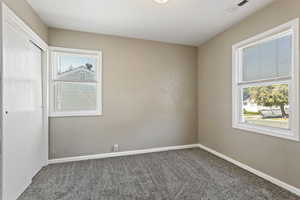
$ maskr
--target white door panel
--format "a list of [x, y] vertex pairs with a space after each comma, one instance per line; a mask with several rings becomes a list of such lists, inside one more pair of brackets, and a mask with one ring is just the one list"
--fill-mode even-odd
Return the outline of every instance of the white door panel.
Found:
[[30, 155], [32, 159], [32, 164], [33, 162], [31, 174], [33, 176], [40, 170], [43, 165], [44, 159], [44, 153], [43, 155], [44, 145], [43, 123], [42, 90], [42, 53], [40, 49], [30, 42], [30, 48], [29, 65], [31, 69], [31, 73], [30, 77], [34, 80], [31, 85], [31, 87], [27, 90], [31, 92], [30, 97], [31, 95], [31, 104], [34, 109], [30, 114], [32, 120], [29, 124], [31, 125], [31, 132], [30, 130], [31, 136], [31, 144], [29, 147], [31, 150]]
[[43, 119], [42, 102], [42, 93], [41, 50], [34, 45], [25, 37], [21, 31], [17, 31], [7, 23], [4, 23], [4, 56], [3, 79], [3, 102], [4, 112], [3, 125], [3, 196], [5, 200], [16, 200], [17, 198], [31, 182], [32, 177], [41, 169], [44, 159], [44, 150]]

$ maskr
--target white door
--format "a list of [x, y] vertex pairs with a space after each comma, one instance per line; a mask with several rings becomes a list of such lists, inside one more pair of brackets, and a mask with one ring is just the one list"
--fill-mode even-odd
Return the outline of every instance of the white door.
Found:
[[17, 30], [8, 23], [4, 23], [4, 33], [3, 37], [4, 51], [3, 82], [3, 109], [4, 113], [3, 120], [3, 199], [8, 200], [15, 200], [26, 188], [30, 184], [33, 177], [41, 168], [45, 159], [44, 150], [45, 148], [43, 130], [42, 90], [42, 51], [31, 42], [21, 30]]

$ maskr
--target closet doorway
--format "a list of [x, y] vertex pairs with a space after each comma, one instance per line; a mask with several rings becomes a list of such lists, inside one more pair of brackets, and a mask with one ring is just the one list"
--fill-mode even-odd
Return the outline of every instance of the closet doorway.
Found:
[[31, 182], [32, 178], [38, 173], [41, 168], [47, 164], [48, 154], [48, 145], [46, 127], [47, 129], [47, 97], [44, 90], [46, 82], [44, 80], [43, 73], [46, 69], [44, 64], [47, 52], [45, 48], [27, 26], [18, 18], [4, 5], [2, 5], [4, 17], [2, 26], [3, 30], [3, 51], [2, 84], [2, 179], [2, 199], [11, 200], [16, 200], [19, 195], [24, 191]]

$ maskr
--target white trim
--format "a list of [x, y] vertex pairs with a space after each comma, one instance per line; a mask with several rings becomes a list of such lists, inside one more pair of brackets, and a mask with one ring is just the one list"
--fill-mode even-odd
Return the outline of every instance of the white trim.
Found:
[[[28, 40], [39, 47], [42, 51], [42, 70], [43, 98], [43, 126], [45, 137], [45, 148], [46, 158], [44, 163], [45, 167], [48, 163], [48, 78], [47, 80], [48, 74], [48, 46], [41, 37], [37, 34], [21, 19], [8, 7], [7, 7], [5, 3], [1, 2], [2, 19], [1, 23], [7, 23], [25, 35]], [[2, 72], [2, 67], [1, 70]]]
[[3, 21], [4, 16], [3, 15], [3, 8], [4, 4], [2, 3], [0, 3], [0, 47], [1, 48], [0, 55], [0, 106], [0, 131], [0, 175], [0, 199], [3, 200], [4, 195], [3, 190], [4, 192], [3, 179], [4, 181], [3, 174], [4, 170], [3, 169], [3, 134], [3, 123], [4, 119], [3, 112], [4, 114], [3, 107], [3, 70], [4, 62], [3, 60], [4, 54], [3, 38], [4, 40], [3, 34], [4, 30], [3, 29], [4, 24]]
[[239, 43], [242, 48], [239, 48], [242, 50], [249, 47], [254, 46], [258, 44], [264, 43], [281, 38], [292, 34], [294, 32], [290, 29], [289, 28], [295, 25], [292, 23], [287, 23], [280, 26], [265, 32], [261, 34], [259, 34], [253, 37]]
[[[276, 32], [279, 33], [289, 29], [292, 27], [298, 28], [297, 27], [299, 24], [299, 18], [296, 18], [284, 24], [278, 26], [272, 29], [256, 35], [252, 37], [242, 41], [232, 46], [236, 49], [239, 48], [243, 46], [247, 46], [250, 45], [250, 46], [258, 42], [258, 43], [265, 40], [261, 38], [265, 38], [269, 36], [277, 36], [278, 38], [278, 34], [276, 34]], [[257, 42], [252, 42], [255, 41]], [[271, 39], [273, 39], [272, 37]]]
[[72, 53], [76, 55], [80, 54], [84, 55], [88, 54], [96, 56], [98, 56], [101, 51], [97, 50], [98, 51], [94, 50], [81, 49], [67, 48], [61, 47], [49, 46], [49, 50], [54, 51], [62, 52], [63, 53], [72, 54]]
[[[297, 18], [277, 27], [240, 42], [232, 46], [232, 127], [235, 128], [257, 133], [273, 136], [296, 141], [300, 141], [299, 124], [299, 87], [299, 19]], [[291, 129], [284, 129], [260, 126], [256, 125], [252, 125], [241, 122], [240, 115], [241, 107], [242, 103], [241, 94], [241, 87], [249, 86], [254, 85], [259, 85], [276, 81], [278, 82], [286, 80], [289, 85], [289, 99], [290, 107], [293, 112], [290, 112], [289, 127]], [[240, 80], [242, 71], [241, 68], [241, 60], [239, 55], [241, 54], [241, 49], [258, 43], [263, 42], [283, 36], [285, 34], [292, 34], [293, 38], [293, 61], [291, 73], [291, 77], [282, 77], [265, 80], [259, 80], [244, 82]]]
[[[1, 42], [2, 42], [3, 38], [3, 31], [2, 27], [5, 22], [19, 32], [23, 34], [26, 39], [41, 49], [42, 53], [42, 89], [43, 89], [42, 93], [43, 105], [42, 104], [43, 110], [43, 121], [44, 143], [45, 147], [44, 151], [45, 155], [42, 166], [41, 167], [48, 165], [48, 78], [47, 80], [48, 74], [48, 46], [41, 37], [37, 34], [21, 19], [9, 8], [2, 2], [0, 2], [1, 24]], [[1, 43], [1, 62], [0, 68], [1, 74], [1, 115], [1, 143], [3, 142], [3, 125], [2, 127], [3, 121], [3, 97], [2, 93], [3, 85], [3, 72], [2, 74], [3, 62], [2, 58], [3, 56], [3, 44]], [[1, 197], [0, 198], [4, 198], [3, 176], [1, 175]], [[5, 149], [3, 149], [3, 145], [1, 144], [1, 153], [5, 152]], [[4, 173], [3, 164], [1, 167], [1, 174]], [[25, 188], [20, 191], [21, 192], [25, 190]]]
[[[239, 123], [235, 125], [234, 124], [233, 128], [238, 129], [240, 129], [255, 133], [258, 133], [271, 136], [275, 136], [278, 137], [295, 141], [299, 141], [297, 137], [296, 139], [292, 134], [291, 130], [289, 129], [271, 128], [273, 127], [260, 126], [244, 123]], [[284, 133], [286, 134], [283, 134]]]
[[44, 165], [46, 166], [48, 161], [48, 77], [48, 46], [41, 37], [37, 34], [21, 19], [8, 7], [4, 4], [6, 3], [1, 2], [2, 12], [2, 19], [3, 17], [2, 23], [6, 22], [19, 31], [20, 31], [33, 43], [39, 47], [42, 51], [42, 72], [43, 98], [43, 126], [45, 137], [45, 146], [46, 150], [45, 151], [47, 154]]
[[262, 172], [242, 163], [227, 156], [214, 150], [207, 147], [201, 144], [191, 144], [189, 145], [173, 146], [157, 148], [152, 148], [148, 149], [138, 150], [119, 152], [107, 153], [91, 155], [84, 156], [70, 157], [61, 158], [57, 159], [53, 159], [49, 160], [48, 164], [53, 164], [73, 162], [88, 160], [100, 159], [116, 157], [125, 156], [144, 154], [151, 153], [168, 151], [185, 149], [194, 148], [200, 148], [221, 158], [231, 163], [260, 177], [268, 181], [299, 196], [300, 196], [300, 189], [290, 185], [271, 176]]
[[99, 159], [115, 157], [125, 156], [143, 154], [150, 153], [167, 151], [184, 149], [193, 148], [198, 148], [198, 144], [188, 144], [190, 145], [172, 146], [167, 147], [153, 148], [140, 150], [136, 150], [119, 152], [107, 153], [91, 155], [84, 156], [68, 157], [55, 159], [51, 159], [47, 162], [50, 164], [62, 163], [71, 162], [88, 160]]
[[49, 53], [48, 48], [42, 55], [42, 66], [43, 64], [42, 73], [42, 80], [43, 104], [43, 121], [44, 127], [43, 125], [44, 130], [44, 134], [46, 134], [45, 141], [45, 151], [47, 155], [44, 166], [47, 166], [48, 164], [49, 154], [48, 156], [49, 150], [49, 82], [48, 78], [49, 70], [49, 62], [48, 57], [49, 59]]
[[[52, 46], [48, 48], [50, 49], [49, 57], [50, 65], [49, 76], [50, 96], [49, 94], [50, 102], [50, 117], [65, 117], [88, 116], [102, 116], [103, 108], [103, 102], [102, 83], [103, 77], [102, 79], [103, 62], [102, 53], [103, 52], [99, 51], [80, 49], [73, 49], [58, 47], [54, 47]], [[87, 111], [81, 110], [83, 111], [65, 112], [61, 112], [55, 111], [54, 106], [54, 93], [53, 89], [55, 81], [56, 81], [54, 76], [55, 72], [55, 66], [56, 60], [55, 62], [54, 57], [56, 57], [52, 55], [57, 53], [61, 54], [76, 55], [81, 55], [87, 57], [92, 57], [97, 59], [96, 74], [97, 72], [97, 80], [95, 81], [85, 81], [81, 83], [93, 83], [97, 84], [97, 92], [96, 96], [97, 100], [96, 101], [97, 105], [96, 106], [96, 110], [92, 111]], [[64, 82], [69, 82], [80, 83], [80, 81], [61, 81]]]
[[266, 83], [264, 84], [267, 85], [267, 83], [272, 82], [284, 81], [289, 80], [293, 77], [291, 76], [286, 76], [284, 77], [273, 78], [267, 79], [263, 79], [252, 81], [244, 81], [237, 84], [240, 85], [257, 85], [262, 83]]
[[2, 7], [3, 17], [3, 23], [6, 22], [19, 31], [21, 31], [31, 42], [39, 47], [42, 51], [42, 78], [43, 92], [42, 96], [43, 102], [43, 128], [45, 136], [45, 152], [47, 155], [44, 163], [45, 167], [48, 163], [48, 78], [47, 80], [48, 74], [48, 45], [42, 40], [38, 34], [37, 34], [22, 20], [9, 8], [4, 4], [6, 3], [1, 3]]
[[74, 117], [79, 116], [77, 117], [82, 116], [102, 116], [102, 112], [100, 111], [80, 111], [78, 112], [51, 112], [50, 116], [48, 117]]
[[293, 115], [294, 120], [290, 122], [291, 127], [294, 127], [295, 131], [295, 139], [300, 142], [300, 127], [299, 123], [300, 117], [300, 109], [299, 105], [300, 101], [299, 91], [300, 89], [299, 80], [300, 76], [299, 65], [299, 33], [300, 35], [299, 28], [299, 22], [300, 22], [299, 18], [298, 18], [293, 21], [292, 20], [292, 25], [294, 33], [293, 40], [294, 38], [293, 45], [297, 46], [293, 46], [295, 51], [293, 55], [294, 65], [292, 69], [292, 78], [293, 84], [290, 86], [292, 86], [292, 90], [294, 93], [294, 98], [291, 98], [291, 105], [293, 105], [293, 109], [297, 110], [299, 112], [295, 112]]
[[223, 154], [216, 151], [201, 144], [198, 144], [198, 147], [210, 153], [214, 154], [214, 155], [223, 159], [234, 164], [235, 165], [256, 175], [276, 185], [293, 193], [299, 196], [300, 196], [300, 189], [298, 188], [288, 184], [282, 181], [267, 174], [253, 168], [249, 166], [231, 158]]
[[29, 38], [38, 46], [44, 51], [47, 51], [48, 47], [48, 45], [44, 42], [43, 38], [42, 40], [38, 34], [37, 34], [22, 20], [10, 9], [4, 4], [6, 3], [1, 3], [3, 7], [3, 12], [4, 20], [14, 27], [20, 29], [21, 29], [22, 32], [25, 33], [28, 38]]

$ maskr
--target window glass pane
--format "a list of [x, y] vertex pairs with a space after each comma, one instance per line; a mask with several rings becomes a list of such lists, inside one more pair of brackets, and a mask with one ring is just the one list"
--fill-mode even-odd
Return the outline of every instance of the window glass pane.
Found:
[[242, 109], [242, 122], [262, 126], [266, 126], [270, 127], [288, 129], [289, 127], [289, 112], [288, 89], [288, 84], [272, 84], [274, 85], [262, 86], [248, 87], [242, 89], [243, 96]]
[[292, 61], [292, 37], [290, 34], [289, 36], [278, 39], [278, 75], [281, 76], [286, 76], [290, 75], [291, 71]]
[[273, 40], [265, 42], [246, 48], [242, 50], [243, 70], [243, 81], [248, 81], [286, 76], [290, 75], [291, 70], [292, 52], [292, 35], [288, 35], [283, 37]]
[[249, 47], [243, 50], [243, 80], [246, 81], [254, 80], [259, 79], [260, 69], [260, 63], [258, 58], [260, 57], [259, 50], [259, 46], [251, 46], [253, 47]]
[[84, 56], [78, 55], [72, 55], [65, 54], [58, 56], [58, 62], [57, 69], [56, 80], [73, 81], [96, 81], [97, 79], [96, 75], [97, 59], [93, 57]]
[[66, 111], [95, 111], [97, 108], [97, 84], [95, 83], [80, 83], [62, 82], [58, 81], [60, 82], [55, 82], [54, 88], [55, 111], [61, 112]]
[[258, 60], [260, 61], [260, 72], [257, 77], [254, 78], [258, 79], [262, 79], [273, 78], [277, 76], [277, 51], [276, 53], [277, 47], [277, 40], [274, 40], [258, 45], [259, 51], [260, 56], [259, 54]]

